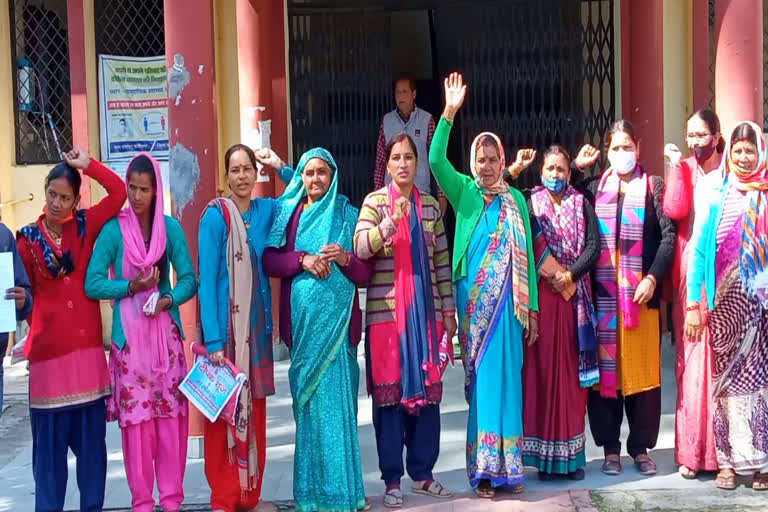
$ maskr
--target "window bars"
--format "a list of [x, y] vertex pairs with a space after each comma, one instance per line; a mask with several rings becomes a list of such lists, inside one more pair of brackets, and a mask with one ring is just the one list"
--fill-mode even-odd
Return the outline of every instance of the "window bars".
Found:
[[15, 151], [17, 164], [45, 164], [59, 161], [61, 151], [69, 149], [72, 144], [72, 127], [66, 3], [57, 1], [32, 2], [28, 0], [14, 0], [9, 3], [10, 11], [12, 68], [15, 87], [14, 107], [15, 119]]

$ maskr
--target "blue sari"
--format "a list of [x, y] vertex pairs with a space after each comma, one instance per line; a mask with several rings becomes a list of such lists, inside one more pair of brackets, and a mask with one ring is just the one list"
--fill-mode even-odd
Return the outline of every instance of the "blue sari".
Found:
[[[355, 347], [349, 344], [349, 324], [356, 287], [333, 262], [327, 279], [319, 279], [307, 271], [293, 278], [291, 287], [292, 357], [289, 376], [296, 430], [294, 469], [294, 497], [298, 511], [313, 511], [354, 512], [366, 505], [357, 432], [357, 394], [359, 375]], [[315, 148], [304, 154], [297, 165], [297, 172], [279, 201], [272, 230], [266, 246], [281, 247], [286, 243], [286, 230], [292, 215], [306, 194], [301, 174], [309, 160], [321, 157], [333, 170], [332, 182], [325, 195], [302, 211], [297, 230], [295, 250], [317, 255], [325, 244], [337, 242], [347, 251], [353, 250], [353, 236], [358, 212], [344, 196], [337, 194], [338, 172], [336, 164], [329, 152], [321, 148]]]
[[[467, 276], [457, 281], [456, 288], [460, 326], [460, 337], [465, 346], [470, 326], [470, 313], [489, 308], [488, 314], [479, 317], [492, 318], [486, 327], [480, 327], [485, 339], [482, 349], [473, 364], [474, 374], [466, 384], [467, 399], [470, 405], [467, 430], [467, 470], [471, 485], [475, 486], [482, 480], [490, 480], [492, 486], [515, 486], [523, 481], [522, 446], [523, 437], [522, 404], [523, 326], [516, 316], [511, 287], [512, 264], [494, 259], [494, 255], [500, 253], [497, 242], [502, 200], [497, 196], [487, 207], [477, 224], [467, 250]], [[476, 297], [478, 284], [483, 281], [497, 280], [501, 283], [501, 292], [495, 304], [481, 303], [483, 296]], [[501, 233], [502, 237], [511, 237], [510, 233]], [[478, 317], [471, 315], [473, 321]]]

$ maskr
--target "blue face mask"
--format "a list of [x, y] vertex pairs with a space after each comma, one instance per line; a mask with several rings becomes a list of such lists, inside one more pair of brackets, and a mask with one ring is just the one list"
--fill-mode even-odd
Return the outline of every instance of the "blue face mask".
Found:
[[548, 189], [551, 193], [557, 194], [561, 193], [566, 187], [568, 183], [566, 179], [562, 178], [547, 178], [542, 175], [541, 180], [542, 185]]

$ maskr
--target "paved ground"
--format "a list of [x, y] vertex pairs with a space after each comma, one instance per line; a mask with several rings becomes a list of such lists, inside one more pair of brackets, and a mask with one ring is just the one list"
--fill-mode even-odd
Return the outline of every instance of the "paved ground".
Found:
[[[590, 442], [587, 447], [587, 478], [581, 482], [538, 482], [534, 471], [528, 472], [527, 492], [517, 496], [500, 494], [493, 502], [475, 499], [468, 484], [464, 468], [465, 429], [467, 410], [462, 391], [463, 376], [460, 367], [448, 370], [442, 412], [441, 456], [435, 470], [436, 478], [457, 493], [455, 499], [437, 502], [422, 496], [406, 493], [406, 509], [416, 511], [551, 511], [603, 511], [742, 510], [747, 511], [768, 510], [768, 495], [759, 495], [744, 486], [732, 494], [714, 489], [711, 474], [690, 482], [679, 477], [673, 459], [675, 393], [672, 350], [665, 346], [664, 359], [662, 429], [657, 448], [651, 454], [659, 465], [659, 474], [652, 478], [644, 478], [634, 470], [628, 456], [623, 459], [625, 473], [618, 477], [607, 477], [600, 472], [602, 452]], [[6, 367], [6, 410], [0, 422], [0, 511], [33, 511], [34, 487], [31, 471], [31, 441], [26, 401], [27, 381], [24, 366]], [[268, 458], [263, 494], [265, 500], [279, 500], [280, 509], [290, 510], [287, 500], [292, 498], [294, 431], [287, 377], [287, 361], [276, 365], [277, 394], [268, 401]], [[360, 393], [359, 430], [366, 491], [374, 503], [374, 510], [386, 510], [381, 504], [383, 489], [379, 476], [371, 416], [371, 404], [362, 387]], [[106, 508], [114, 510], [130, 509], [130, 493], [125, 480], [119, 430], [112, 422], [108, 428], [108, 472]], [[185, 482], [187, 511], [210, 510], [205, 504], [210, 496], [201, 461], [189, 459]], [[74, 457], [71, 457], [66, 508], [75, 511], [78, 505], [77, 487], [74, 478]], [[404, 478], [403, 489], [409, 489], [410, 481]]]

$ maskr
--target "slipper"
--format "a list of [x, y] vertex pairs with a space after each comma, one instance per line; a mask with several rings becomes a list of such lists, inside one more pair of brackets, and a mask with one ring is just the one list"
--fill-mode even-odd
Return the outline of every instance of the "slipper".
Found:
[[515, 485], [510, 489], [511, 494], [519, 494], [525, 491], [525, 487], [523, 483], [519, 483]]
[[403, 505], [403, 495], [401, 489], [398, 487], [392, 487], [386, 491], [383, 497], [383, 503], [385, 507], [390, 508], [401, 508]]
[[420, 482], [413, 482], [412, 486], [412, 490], [414, 493], [423, 494], [442, 499], [450, 498], [454, 495], [452, 492], [446, 489], [438, 482], [433, 479], [428, 479]]
[[715, 480], [715, 485], [719, 488], [725, 490], [732, 490], [736, 489], [736, 476], [734, 472], [729, 470], [725, 470], [718, 473]]
[[698, 472], [691, 469], [684, 465], [680, 465], [678, 471], [682, 478], [689, 480], [697, 479]]
[[364, 512], [371, 510], [372, 506], [372, 504], [370, 500], [366, 497], [365, 500], [365, 504], [360, 508], [357, 510]]
[[752, 489], [756, 491], [763, 491], [768, 490], [768, 474], [764, 473], [755, 473], [753, 477]]
[[495, 497], [496, 491], [491, 485], [490, 482], [485, 481], [479, 485], [475, 488], [475, 492], [478, 497], [485, 499], [492, 499]]

